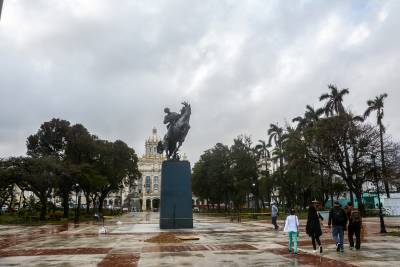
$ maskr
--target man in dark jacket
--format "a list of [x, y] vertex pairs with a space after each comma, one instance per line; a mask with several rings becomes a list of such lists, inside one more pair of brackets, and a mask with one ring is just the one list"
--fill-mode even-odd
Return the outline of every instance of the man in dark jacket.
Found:
[[328, 224], [328, 225], [330, 229], [332, 224], [332, 236], [336, 243], [336, 250], [339, 251], [343, 252], [344, 248], [343, 246], [344, 232], [345, 229], [347, 224], [347, 217], [346, 213], [343, 208], [340, 207], [340, 203], [337, 201], [334, 202], [334, 207], [330, 210]]
[[358, 251], [360, 248], [360, 244], [361, 240], [360, 236], [361, 230], [361, 225], [362, 221], [360, 211], [353, 208], [353, 203], [349, 202], [347, 205], [346, 213], [349, 221], [348, 226], [348, 238], [351, 250], [354, 249], [354, 242], [353, 235], [357, 236], [356, 237], [356, 243], [355, 247]]

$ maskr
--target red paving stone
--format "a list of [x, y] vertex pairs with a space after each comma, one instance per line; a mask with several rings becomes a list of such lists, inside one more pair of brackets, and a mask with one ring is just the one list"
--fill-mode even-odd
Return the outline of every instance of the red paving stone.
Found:
[[[8, 248], [17, 245], [43, 237], [54, 236], [63, 237], [94, 237], [100, 235], [94, 232], [90, 233], [72, 233], [67, 231], [79, 227], [79, 225], [67, 224], [61, 225], [47, 225], [39, 227], [28, 235], [26, 234], [19, 235], [9, 234], [0, 235], [0, 257], [25, 256], [56, 255], [102, 254], [107, 254], [105, 258], [97, 265], [102, 267], [113, 266], [137, 266], [140, 258], [140, 253], [124, 252], [110, 252], [113, 248], [71, 248], [37, 249], [29, 249], [13, 250]], [[141, 252], [146, 253], [175, 252], [205, 251], [224, 251], [247, 250], [257, 250], [257, 248], [248, 244], [228, 244], [214, 245], [186, 244], [184, 245], [162, 245], [150, 247], [144, 247]], [[297, 263], [307, 265], [329, 267], [352, 267], [357, 266], [351, 264], [327, 258], [323, 256], [303, 252], [295, 257]], [[176, 234], [183, 235], [220, 234], [225, 233], [252, 233], [269, 231], [266, 229], [247, 229], [245, 230], [210, 230], [186, 233], [176, 232]], [[379, 235], [379, 223], [367, 223], [366, 230], [367, 235]], [[293, 258], [293, 255], [288, 254], [287, 249], [269, 249], [272, 253], [283, 256], [287, 258]], [[147, 233], [108, 233], [109, 236], [129, 235], [133, 236], [155, 234], [151, 232]], [[306, 247], [311, 246], [311, 241], [307, 240], [302, 240], [297, 244], [301, 247]], [[327, 238], [321, 241], [325, 244], [334, 244], [333, 240]], [[322, 232], [330, 236], [330, 228], [324, 227]], [[276, 243], [286, 246], [287, 241], [281, 241]], [[368, 241], [363, 240], [363, 243]]]
[[12, 234], [0, 235], [0, 250], [3, 249], [18, 245], [22, 243], [34, 240], [44, 236], [53, 235], [55, 235], [68, 230], [69, 227], [68, 224], [64, 224], [60, 225], [50, 225], [38, 226], [38, 228], [30, 233], [29, 235], [27, 234], [18, 235], [16, 234]]
[[34, 240], [41, 237], [42, 235], [37, 233], [33, 233], [30, 235], [19, 235], [21, 236], [16, 235], [8, 236], [4, 238], [2, 237], [0, 237], [0, 250], [3, 249], [18, 245], [22, 243]]
[[282, 249], [271, 249], [266, 251], [270, 251], [275, 254], [282, 256], [286, 258], [292, 259], [294, 258], [297, 263], [298, 264], [310, 266], [337, 267], [355, 267], [358, 265], [355, 265], [328, 258], [320, 255], [315, 255], [307, 253], [301, 252], [299, 252], [299, 254], [295, 256], [293, 254], [289, 254], [286, 248]]
[[257, 250], [257, 248], [248, 244], [234, 244], [212, 245], [205, 245], [195, 244], [192, 244], [188, 245], [166, 245], [160, 246], [144, 247], [141, 251], [145, 253], [166, 252], [178, 252], [199, 251], [214, 251], [247, 250]]
[[96, 266], [101, 267], [137, 267], [138, 262], [140, 258], [140, 254], [136, 253], [110, 253]]
[[58, 248], [54, 249], [30, 249], [8, 250], [1, 250], [0, 253], [0, 257], [5, 257], [24, 256], [28, 256], [51, 255], [69, 255], [92, 254], [107, 254], [113, 248]]

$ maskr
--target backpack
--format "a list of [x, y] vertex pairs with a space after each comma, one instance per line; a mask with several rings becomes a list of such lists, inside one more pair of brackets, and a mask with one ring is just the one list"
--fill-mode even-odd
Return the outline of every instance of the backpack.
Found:
[[361, 215], [359, 211], [357, 210], [352, 210], [351, 213], [350, 217], [350, 221], [353, 223], [360, 223], [361, 221]]
[[344, 211], [340, 208], [334, 208], [332, 211], [332, 221], [334, 225], [344, 225], [346, 221], [345, 215]]

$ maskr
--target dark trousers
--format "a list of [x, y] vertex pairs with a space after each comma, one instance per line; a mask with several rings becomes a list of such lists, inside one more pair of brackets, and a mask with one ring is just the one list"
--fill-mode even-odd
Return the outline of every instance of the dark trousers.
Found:
[[348, 237], [350, 245], [350, 247], [354, 247], [354, 241], [353, 237], [355, 234], [356, 238], [356, 243], [355, 247], [356, 249], [360, 249], [360, 245], [361, 241], [360, 236], [361, 228], [361, 224], [359, 223], [352, 223], [354, 224], [349, 224], [348, 231]]
[[275, 229], [278, 229], [279, 227], [277, 224], [277, 216], [273, 216], [272, 219], [272, 224], [274, 225]]
[[316, 249], [316, 244], [317, 242], [318, 246], [321, 246], [321, 242], [319, 238], [319, 236], [314, 233], [311, 235], [312, 242], [313, 248], [315, 251]]

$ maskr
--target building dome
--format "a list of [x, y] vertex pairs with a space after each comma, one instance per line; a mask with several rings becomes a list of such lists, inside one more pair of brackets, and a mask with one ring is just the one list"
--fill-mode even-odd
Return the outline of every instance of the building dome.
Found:
[[158, 143], [161, 139], [157, 134], [157, 129], [154, 127], [152, 130], [152, 134], [146, 139], [145, 146], [145, 153], [144, 157], [148, 158], [152, 158], [157, 157], [155, 158], [160, 158], [163, 156], [157, 153], [157, 149]]

